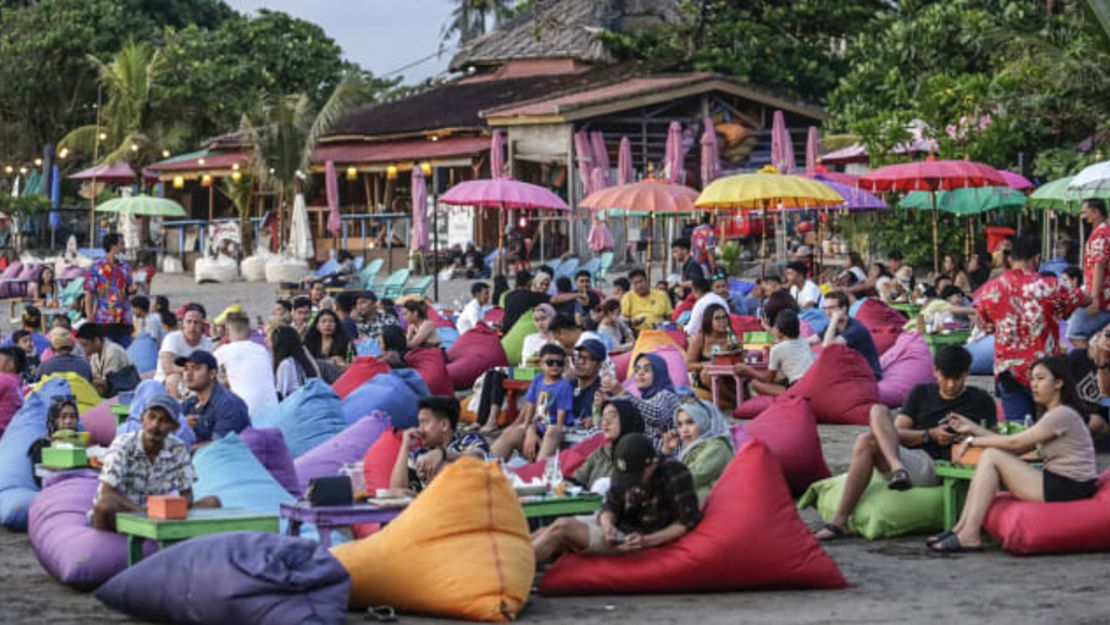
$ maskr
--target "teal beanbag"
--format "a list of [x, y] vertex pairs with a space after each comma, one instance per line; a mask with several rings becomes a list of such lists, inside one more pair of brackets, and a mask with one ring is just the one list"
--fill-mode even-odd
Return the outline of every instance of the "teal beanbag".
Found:
[[291, 455], [296, 458], [329, 439], [347, 427], [342, 411], [339, 397], [327, 383], [318, 378], [311, 378], [299, 389], [280, 403], [276, 409], [252, 419], [252, 426], [256, 428], [276, 428], [280, 429]]
[[[917, 487], [901, 492], [890, 490], [885, 480], [875, 474], [849, 519], [847, 530], [868, 539], [937, 532], [943, 530], [943, 487]], [[829, 521], [833, 516], [842, 496], [847, 475], [843, 474], [813, 483], [798, 501], [798, 508], [815, 507], [824, 521]]]
[[524, 341], [527, 336], [536, 332], [536, 327], [533, 318], [534, 310], [529, 310], [521, 315], [514, 325], [503, 337], [501, 341], [509, 362], [511, 366], [519, 366], [521, 362]]

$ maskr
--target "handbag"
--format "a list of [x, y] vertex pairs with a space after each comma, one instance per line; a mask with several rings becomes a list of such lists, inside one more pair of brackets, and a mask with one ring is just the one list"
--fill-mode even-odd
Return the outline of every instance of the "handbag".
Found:
[[106, 375], [106, 380], [108, 384], [108, 396], [114, 396], [122, 392], [126, 392], [134, 390], [141, 382], [141, 377], [137, 369], [134, 365], [129, 365], [118, 370], [110, 372]]
[[326, 506], [347, 505], [353, 503], [353, 490], [350, 476], [339, 476], [316, 478], [310, 480], [304, 496], [312, 506]]

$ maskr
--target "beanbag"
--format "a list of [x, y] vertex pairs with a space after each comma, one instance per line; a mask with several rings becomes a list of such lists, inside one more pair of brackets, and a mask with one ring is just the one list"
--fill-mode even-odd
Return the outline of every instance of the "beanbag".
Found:
[[484, 323], [480, 323], [462, 335], [458, 339], [447, 351], [447, 368], [448, 376], [455, 389], [469, 389], [481, 375], [492, 368], [509, 366], [509, 362], [504, 349], [495, 331]]
[[[458, 339], [460, 336], [457, 330], [452, 324], [445, 327], [443, 326], [437, 327], [437, 334], [440, 339], [440, 344], [443, 350], [449, 350]], [[450, 321], [443, 320], [447, 323], [450, 324]]]
[[194, 484], [194, 498], [198, 499], [213, 495], [219, 498], [224, 508], [240, 508], [278, 515], [281, 503], [294, 501], [294, 497], [279, 483], [275, 480], [238, 435], [230, 433], [199, 449], [192, 459], [197, 478]]
[[300, 480], [300, 491], [306, 491], [310, 479], [336, 476], [344, 464], [358, 462], [390, 424], [390, 415], [377, 411], [372, 411], [369, 415], [362, 418], [329, 440], [301, 456], [295, 461], [296, 473]]
[[140, 374], [150, 373], [156, 371], [159, 348], [157, 341], [150, 334], [143, 333], [135, 337], [127, 349], [127, 353], [130, 359], [136, 367]]
[[340, 432], [346, 425], [338, 396], [325, 382], [316, 378], [311, 378], [293, 394], [287, 397], [278, 405], [277, 409], [252, 419], [254, 427], [265, 428], [275, 427], [280, 429], [291, 454], [295, 459]]
[[[625, 374], [629, 378], [632, 374], [632, 367], [636, 357], [641, 353], [654, 353], [662, 355], [661, 348], [665, 346], [669, 346], [682, 355], [682, 351], [666, 331], [653, 329], [642, 331], [634, 344]], [[669, 369], [671, 380], [677, 385], [687, 378], [680, 378], [675, 375], [675, 370]], [[682, 370], [685, 370], [685, 358], [683, 353], [682, 364]], [[668, 360], [668, 366], [672, 362]]]
[[[869, 539], [938, 532], [943, 529], [943, 487], [915, 487], [906, 491], [894, 491], [889, 488], [887, 482], [876, 473], [862, 495], [856, 507], [849, 518], [847, 530]], [[814, 507], [826, 522], [831, 520], [842, 497], [847, 476], [844, 474], [812, 484], [798, 501], [798, 508]]]
[[740, 447], [741, 432], [745, 432], [765, 445], [782, 467], [784, 475], [793, 495], [799, 496], [814, 482], [832, 476], [824, 460], [815, 418], [806, 400], [791, 398], [774, 404], [755, 419], [742, 427], [738, 425], [733, 427], [735, 447]]
[[[667, 365], [668, 374], [675, 388], [691, 386], [684, 353], [673, 345], [664, 345], [653, 349], [649, 352], [661, 357]], [[639, 398], [641, 393], [637, 387], [633, 376], [629, 375], [622, 383], [624, 389]]]
[[669, 545], [624, 555], [613, 556], [563, 555], [545, 572], [539, 591], [545, 594], [604, 594], [713, 592], [781, 588], [844, 588], [847, 584], [834, 562], [825, 552], [797, 514], [780, 469], [770, 451], [759, 441], [748, 438], [710, 493], [699, 526]]
[[819, 423], [868, 425], [871, 406], [879, 401], [878, 386], [870, 367], [862, 355], [845, 345], [835, 344], [824, 348], [810, 369], [789, 390], [778, 398], [797, 397], [809, 399], [811, 408]]
[[430, 395], [427, 385], [416, 371], [409, 369], [397, 369], [385, 374], [378, 375], [362, 385], [342, 401], [340, 408], [343, 422], [349, 425], [376, 410], [389, 415], [394, 426], [402, 428], [416, 427], [417, 421], [418, 404], [419, 399]]
[[402, 431], [397, 428], [391, 428], [382, 433], [363, 456], [364, 474], [368, 490], [372, 493], [379, 489], [389, 488], [391, 474], [401, 447], [402, 439]]
[[879, 402], [891, 407], [899, 407], [903, 405], [911, 390], [919, 384], [934, 382], [932, 353], [924, 339], [919, 333], [907, 332], [899, 335], [893, 346], [880, 356], [880, 364], [883, 378], [878, 382]]
[[1019, 554], [1065, 553], [1101, 551], [1110, 550], [1110, 490], [1110, 469], [1100, 476], [1098, 492], [1090, 499], [1067, 502], [1027, 502], [1016, 500], [1008, 493], [999, 494], [990, 508], [985, 521], [986, 530], [1008, 552]]
[[288, 492], [295, 497], [299, 497], [303, 491], [293, 460], [280, 430], [276, 428], [259, 428], [249, 427], [241, 431], [238, 435], [273, 478]]
[[39, 385], [39, 391], [30, 393], [25, 399], [23, 406], [13, 417], [0, 441], [0, 526], [21, 531], [27, 529], [28, 507], [39, 490], [33, 478], [33, 469], [27, 452], [34, 441], [47, 436], [46, 416], [52, 397], [69, 393], [69, 387], [64, 378], [52, 378]]
[[344, 399], [361, 385], [379, 374], [388, 372], [392, 369], [388, 364], [373, 356], [358, 356], [352, 362], [346, 371], [332, 384], [332, 388], [340, 399]]
[[866, 299], [860, 305], [854, 317], [864, 325], [870, 331], [878, 353], [881, 355], [893, 345], [898, 335], [902, 333], [902, 327], [906, 322], [906, 318], [903, 314], [879, 299]]
[[446, 358], [444, 350], [435, 346], [410, 350], [405, 356], [406, 363], [419, 374], [428, 387], [430, 394], [435, 395], [453, 396], [454, 388], [449, 376], [446, 365]]
[[731, 325], [735, 334], [739, 337], [743, 337], [745, 333], [752, 332], [760, 332], [765, 331], [759, 319], [753, 316], [739, 315], [734, 313], [730, 315]]
[[671, 339], [679, 349], [685, 352], [688, 346], [688, 337], [682, 329], [673, 329], [669, 330], [663, 330]]
[[964, 347], [972, 355], [972, 362], [970, 370], [971, 375], [993, 375], [995, 344], [995, 336], [991, 333], [976, 341], [967, 343]]
[[[129, 413], [127, 419], [116, 427], [116, 435], [137, 431], [141, 430], [141, 417], [151, 399], [157, 396], [166, 394], [166, 389], [162, 383], [154, 380], [144, 380], [138, 385], [133, 394], [129, 408]], [[195, 443], [196, 437], [194, 432], [181, 415], [175, 415], [180, 424], [179, 429], [172, 434], [188, 447]]]
[[30, 388], [32, 392], [39, 391], [48, 380], [61, 379], [65, 381], [69, 388], [69, 393], [76, 398], [79, 414], [95, 408], [104, 400], [91, 384], [84, 378], [74, 372], [62, 372], [48, 375]]
[[98, 530], [89, 525], [87, 514], [91, 509], [98, 482], [97, 472], [89, 471], [65, 472], [47, 478], [43, 491], [31, 503], [29, 517], [29, 538], [36, 557], [48, 573], [61, 583], [81, 589], [92, 589], [127, 568], [127, 540], [124, 535]]
[[[590, 454], [597, 449], [609, 443], [603, 434], [599, 433], [581, 442], [561, 451], [559, 455], [559, 462], [560, 470], [564, 476], [571, 476], [584, 463]], [[542, 477], [546, 468], [546, 459], [528, 464], [512, 469], [525, 483]]]
[[799, 313], [798, 317], [800, 321], [805, 323], [811, 327], [814, 333], [822, 334], [826, 331], [829, 321], [827, 316], [824, 312], [817, 308], [807, 308]]
[[615, 355], [611, 355], [610, 359], [613, 363], [616, 375], [618, 381], [623, 382], [629, 377], [629, 372], [631, 369], [632, 351], [626, 351]]
[[260, 532], [231, 532], [198, 537], [169, 547], [119, 574], [95, 593], [96, 598], [112, 608], [144, 621], [199, 624], [220, 623], [328, 624], [345, 622], [351, 580], [342, 565], [315, 541]]
[[511, 329], [506, 332], [500, 341], [510, 365], [518, 367], [521, 363], [524, 338], [536, 332], [533, 310], [528, 310], [518, 319]]
[[517, 497], [498, 465], [465, 456], [447, 466], [415, 501], [384, 529], [369, 538], [333, 547], [332, 552], [351, 575], [350, 606], [357, 609], [380, 605], [391, 605], [400, 611], [487, 622], [513, 621], [528, 599], [536, 567], [527, 523]]
[[116, 431], [116, 416], [111, 412], [111, 408], [118, 403], [118, 399], [114, 397], [105, 400], [95, 407], [81, 414], [79, 418], [82, 428], [90, 433], [90, 442], [94, 445], [109, 446], [115, 437]]
[[733, 411], [733, 417], [737, 419], [753, 419], [757, 417], [774, 403], [776, 397], [765, 396], [757, 396], [744, 401]]

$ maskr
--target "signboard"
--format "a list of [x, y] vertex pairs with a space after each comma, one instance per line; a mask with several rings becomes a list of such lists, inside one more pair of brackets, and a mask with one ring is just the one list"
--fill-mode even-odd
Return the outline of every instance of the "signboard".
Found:
[[[474, 210], [469, 208], [462, 209], [447, 209], [440, 213], [441, 235], [445, 234], [446, 245], [441, 238], [441, 246], [446, 247], [457, 245], [465, 249], [466, 244], [474, 239]], [[442, 222], [447, 222], [446, 228]], [[447, 232], [442, 232], [445, 228]]]

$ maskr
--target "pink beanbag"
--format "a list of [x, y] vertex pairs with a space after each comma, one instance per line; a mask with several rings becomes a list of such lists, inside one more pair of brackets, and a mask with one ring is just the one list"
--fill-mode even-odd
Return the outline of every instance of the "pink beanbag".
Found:
[[[583, 464], [591, 453], [608, 442], [603, 434], [598, 434], [560, 452], [559, 457], [560, 469], [564, 476], [570, 476]], [[546, 461], [536, 461], [513, 470], [525, 483], [542, 476], [546, 467]]]
[[238, 433], [241, 439], [272, 477], [288, 492], [295, 497], [299, 497], [303, 491], [291, 453], [286, 445], [281, 430], [277, 428], [257, 428], [249, 427]]
[[845, 345], [832, 345], [824, 348], [818, 358], [802, 378], [776, 401], [783, 401], [787, 398], [794, 397], [809, 399], [812, 410], [819, 423], [865, 425], [869, 423], [870, 407], [879, 401], [878, 385], [870, 368], [863, 356]]
[[737, 419], [753, 419], [757, 417], [774, 403], [775, 397], [763, 395], [754, 397], [745, 401], [733, 411], [733, 417]]
[[1110, 550], [1110, 488], [1110, 469], [1099, 477], [1099, 489], [1092, 498], [1078, 501], [1045, 503], [1017, 501], [1008, 493], [999, 494], [990, 508], [985, 521], [986, 530], [1007, 551], [1018, 554], [1067, 553]]
[[770, 451], [758, 440], [750, 439], [745, 442], [709, 495], [701, 520], [697, 527], [671, 544], [624, 555], [600, 556], [570, 554], [560, 557], [543, 577], [539, 591], [545, 594], [612, 594], [721, 592], [761, 589], [802, 588], [825, 589], [844, 588], [847, 583], [834, 563], [799, 517], [779, 467]]
[[111, 406], [118, 404], [118, 399], [113, 397], [108, 399], [91, 409], [80, 415], [80, 422], [83, 428], [91, 434], [90, 442], [95, 445], [109, 447], [115, 436], [117, 424], [115, 415], [111, 411]]
[[893, 346], [903, 327], [906, 322], [906, 317], [900, 312], [892, 308], [883, 301], [875, 299], [866, 299], [856, 312], [855, 318], [863, 324], [870, 331], [878, 353], [882, 355]]
[[376, 356], [359, 356], [354, 359], [349, 367], [331, 386], [340, 399], [344, 399], [360, 386], [378, 374], [390, 371], [390, 367], [387, 363], [380, 361]]
[[445, 353], [440, 347], [426, 347], [410, 350], [405, 357], [406, 363], [417, 372], [427, 385], [432, 395], [440, 395], [453, 396], [454, 388], [447, 369]]
[[505, 367], [509, 365], [508, 358], [496, 332], [485, 324], [480, 324], [468, 331], [458, 338], [447, 353], [446, 371], [454, 389], [467, 389], [472, 387], [477, 379], [487, 371], [496, 367]]
[[744, 433], [763, 443], [779, 463], [793, 495], [798, 497], [814, 482], [831, 477], [831, 473], [824, 459], [816, 420], [807, 400], [790, 398], [774, 404], [751, 422], [743, 426], [735, 425], [733, 431], [735, 446], [739, 448]]
[[919, 384], [928, 383], [935, 381], [933, 373], [933, 358], [927, 343], [919, 333], [907, 332], [899, 335], [892, 347], [880, 356], [880, 363], [883, 375], [878, 384], [880, 402], [891, 407], [901, 407], [912, 389]]
[[[668, 344], [647, 351], [662, 358], [666, 363], [670, 380], [675, 387], [689, 386], [690, 382], [684, 353], [676, 347]], [[626, 391], [640, 397], [640, 390], [636, 387], [634, 377], [628, 376], [622, 384]]]

